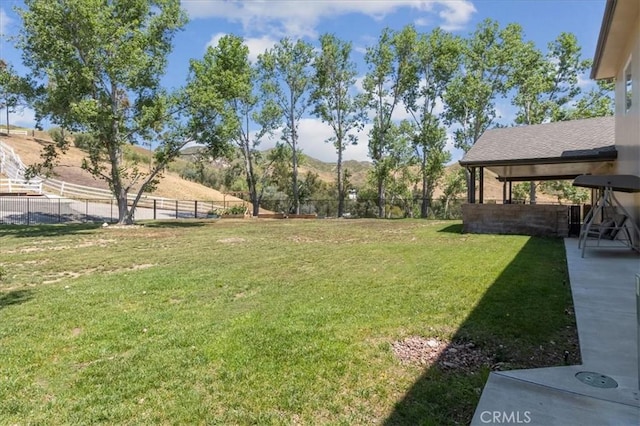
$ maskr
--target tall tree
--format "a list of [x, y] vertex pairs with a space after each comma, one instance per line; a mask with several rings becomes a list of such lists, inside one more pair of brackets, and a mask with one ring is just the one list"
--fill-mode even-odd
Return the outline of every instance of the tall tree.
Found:
[[443, 117], [436, 110], [445, 93], [447, 86], [454, 76], [460, 66], [461, 40], [436, 28], [431, 34], [420, 34], [415, 41], [412, 59], [413, 65], [413, 72], [408, 79], [407, 91], [404, 96], [404, 103], [417, 129], [413, 142], [415, 153], [419, 161], [421, 177], [421, 217], [426, 218], [428, 214], [429, 202], [432, 197], [436, 182], [442, 175], [444, 171], [444, 164], [451, 157], [445, 152], [446, 138], [446, 131], [442, 124]]
[[450, 211], [450, 205], [458, 196], [466, 190], [466, 174], [464, 169], [461, 168], [457, 170], [452, 170], [445, 176], [441, 199], [443, 206], [443, 218], [447, 219], [451, 218]]
[[[385, 192], [385, 201], [381, 217], [379, 210], [377, 216], [381, 218], [389, 217], [390, 209], [394, 203], [400, 200], [406, 207], [412, 198], [411, 189], [415, 183], [415, 173], [411, 171], [415, 166], [415, 159], [412, 153], [412, 147], [411, 143], [416, 131], [415, 126], [408, 120], [402, 120], [398, 123], [391, 121], [387, 131], [388, 143], [384, 146], [385, 151], [378, 161], [374, 168], [370, 169], [368, 173], [368, 183], [374, 187], [377, 193], [381, 181]], [[381, 204], [378, 202], [378, 210]]]
[[579, 98], [573, 105], [568, 107], [563, 111], [564, 119], [569, 120], [609, 116], [614, 114], [614, 99], [615, 81], [610, 81], [600, 80], [596, 82], [596, 86]]
[[314, 57], [313, 47], [301, 40], [294, 42], [287, 38], [283, 38], [278, 44], [258, 57], [258, 68], [261, 75], [262, 89], [269, 98], [268, 102], [269, 108], [276, 108], [284, 119], [284, 127], [282, 139], [291, 149], [292, 161], [292, 190], [295, 214], [299, 214], [300, 208], [298, 181], [298, 169], [299, 141], [298, 128], [300, 120], [310, 105], [310, 93], [312, 81], [312, 73], [311, 68]]
[[383, 30], [375, 46], [367, 48], [365, 59], [369, 69], [363, 81], [364, 94], [361, 102], [373, 112], [373, 126], [369, 136], [369, 153], [374, 165], [373, 175], [376, 181], [378, 209], [378, 217], [383, 218], [385, 214], [385, 185], [388, 178], [389, 168], [387, 158], [392, 153], [393, 143], [390, 133], [393, 124], [392, 117], [396, 107], [400, 104], [406, 89], [412, 65], [411, 61], [413, 45], [416, 35], [415, 28], [408, 26], [398, 33], [387, 28]]
[[[410, 120], [402, 120], [397, 124], [393, 122], [389, 130], [390, 142], [389, 153], [385, 157], [383, 161], [387, 174], [385, 178], [385, 183], [389, 201], [389, 207], [400, 204], [403, 211], [403, 217], [413, 217], [413, 193], [412, 188], [416, 185], [419, 178], [415, 170], [416, 162], [412, 152], [414, 140], [416, 136], [416, 127]], [[387, 217], [390, 218], [391, 209], [387, 209]]]
[[[524, 43], [515, 52], [515, 60], [506, 86], [515, 91], [512, 103], [518, 110], [515, 120], [516, 124], [531, 125], [551, 121], [558, 121], [610, 112], [608, 108], [610, 99], [605, 96], [606, 84], [601, 84], [598, 91], [592, 91], [588, 97], [578, 100], [581, 94], [581, 90], [578, 84], [579, 77], [590, 67], [590, 60], [581, 60], [581, 49], [575, 36], [569, 33], [562, 33], [548, 45], [548, 53], [545, 55], [530, 42]], [[530, 182], [529, 198], [532, 204], [536, 202], [536, 182]], [[577, 108], [571, 107], [577, 101]]]
[[455, 147], [468, 151], [485, 131], [493, 125], [496, 117], [495, 99], [499, 96], [505, 96], [507, 89], [507, 80], [513, 66], [515, 54], [522, 44], [522, 28], [516, 24], [510, 24], [501, 30], [497, 21], [486, 20], [479, 24], [475, 32], [464, 43], [462, 67], [449, 84], [445, 93], [446, 113], [447, 124], [458, 126], [454, 132]]
[[[173, 36], [186, 22], [186, 14], [181, 10], [179, 0], [75, 0], [71, 1], [51, 0], [24, 0], [25, 8], [19, 9], [23, 24], [18, 39], [18, 47], [22, 49], [23, 62], [31, 70], [30, 75], [37, 86], [37, 96], [32, 102], [38, 118], [45, 118], [66, 129], [87, 132], [95, 138], [97, 146], [94, 153], [85, 160], [83, 165], [92, 175], [107, 181], [118, 203], [119, 223], [132, 223], [135, 207], [143, 191], [151, 189], [169, 161], [177, 156], [180, 148], [188, 139], [186, 129], [167, 129], [168, 124], [180, 124], [175, 113], [186, 110], [186, 97], [170, 95], [161, 89], [160, 80], [165, 70]], [[155, 155], [155, 165], [145, 174], [135, 166], [129, 169], [123, 158], [123, 146], [150, 140], [157, 140], [158, 146]], [[43, 164], [51, 166], [60, 148], [63, 152], [67, 145], [64, 140], [58, 140], [56, 146], [44, 153], [47, 158]], [[128, 204], [128, 193], [137, 183], [140, 187], [130, 210]], [[191, 135], [197, 134], [201, 130], [191, 126]]]
[[578, 78], [590, 65], [590, 61], [582, 60], [580, 47], [574, 34], [562, 33], [554, 41], [549, 44], [547, 55], [543, 55], [531, 42], [523, 43], [520, 48], [515, 51], [515, 59], [508, 81], [507, 86], [514, 89], [515, 93], [511, 103], [518, 108], [515, 123], [529, 125], [542, 123], [546, 121], [558, 121], [565, 118], [565, 109], [582, 93], [578, 85]]
[[345, 190], [344, 179], [342, 167], [343, 154], [348, 144], [357, 144], [357, 138], [351, 131], [361, 129], [363, 121], [361, 110], [351, 91], [355, 83], [357, 73], [355, 64], [351, 58], [351, 43], [342, 41], [330, 34], [320, 36], [321, 51], [315, 62], [314, 90], [312, 94], [312, 99], [314, 103], [314, 113], [331, 126], [334, 135], [327, 140], [333, 143], [338, 155], [337, 168], [338, 217], [342, 217], [344, 212]]
[[[203, 59], [198, 61], [192, 61], [192, 67], [211, 83], [211, 87], [220, 99], [223, 120], [218, 124], [228, 128], [221, 133], [228, 132], [231, 141], [237, 148], [243, 160], [243, 172], [252, 205], [252, 212], [254, 216], [258, 215], [264, 187], [265, 174], [260, 172], [264, 157], [259, 153], [258, 148], [263, 136], [271, 132], [278, 124], [278, 111], [271, 105], [265, 104], [255, 89], [256, 73], [248, 58], [249, 50], [240, 37], [233, 35], [226, 35], [219, 40], [217, 46], [208, 48]], [[252, 123], [257, 123], [259, 127], [258, 131], [252, 132]], [[215, 108], [208, 111], [214, 115], [218, 113]]]

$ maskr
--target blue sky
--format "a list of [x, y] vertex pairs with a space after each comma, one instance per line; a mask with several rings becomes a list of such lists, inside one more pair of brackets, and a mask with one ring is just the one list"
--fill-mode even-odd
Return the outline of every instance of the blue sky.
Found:
[[[464, 36], [472, 32], [478, 23], [487, 18], [497, 20], [503, 28], [507, 23], [517, 23], [522, 26], [527, 40], [532, 40], [545, 52], [547, 44], [563, 32], [571, 32], [577, 36], [584, 58], [593, 58], [606, 0], [470, 0], [466, 1], [360, 0], [343, 1], [339, 0], [235, 0], [181, 0], [191, 20], [175, 39], [167, 73], [163, 81], [167, 87], [179, 87], [186, 81], [189, 58], [202, 58], [208, 44], [216, 42], [222, 35], [232, 33], [244, 37], [253, 58], [283, 37], [302, 38], [315, 45], [319, 35], [327, 31], [352, 42], [354, 49], [353, 57], [362, 76], [366, 72], [363, 49], [373, 44], [384, 27], [399, 29], [408, 24], [414, 24], [419, 31], [429, 32], [436, 27]], [[305, 153], [324, 161], [335, 161], [337, 155], [331, 145], [323, 141], [331, 135], [329, 129], [314, 117], [305, 117], [300, 124], [301, 147]], [[6, 35], [17, 34], [21, 22], [13, 9], [23, 3], [17, 0], [0, 0], [0, 32]], [[0, 57], [12, 64], [21, 72], [20, 55], [4, 37], [0, 42]], [[346, 159], [367, 160], [367, 133], [359, 133], [360, 144], [348, 148], [345, 154]], [[503, 124], [512, 124], [513, 109], [507, 100], [498, 100], [497, 107]], [[29, 126], [34, 125], [33, 111], [25, 110], [21, 115], [12, 117], [14, 123]], [[451, 148], [454, 160], [460, 159], [461, 153]], [[586, 74], [580, 83], [587, 87], [590, 83]], [[274, 141], [264, 141], [265, 148], [273, 145]], [[400, 110], [397, 118], [403, 118]]]

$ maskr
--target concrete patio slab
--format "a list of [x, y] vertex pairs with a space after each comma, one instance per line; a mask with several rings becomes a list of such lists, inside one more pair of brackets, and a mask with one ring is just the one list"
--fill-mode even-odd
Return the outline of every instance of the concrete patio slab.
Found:
[[[472, 421], [472, 425], [499, 424], [565, 425], [640, 425], [640, 397], [638, 361], [638, 318], [636, 310], [636, 298], [635, 277], [640, 271], [640, 257], [637, 252], [615, 246], [589, 247], [583, 259], [576, 239], [565, 239], [565, 246], [583, 364], [576, 366], [556, 367], [491, 373], [483, 392]], [[588, 385], [576, 379], [576, 373], [587, 371], [608, 376], [617, 382], [617, 387], [605, 389]]]

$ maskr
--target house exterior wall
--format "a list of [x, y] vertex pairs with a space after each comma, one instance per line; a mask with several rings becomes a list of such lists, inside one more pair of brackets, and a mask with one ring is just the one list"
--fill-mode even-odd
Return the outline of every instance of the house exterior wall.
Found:
[[[621, 61], [618, 65], [616, 77], [615, 102], [615, 111], [616, 121], [615, 126], [616, 140], [615, 144], [618, 154], [615, 174], [629, 174], [640, 176], [640, 16], [637, 16], [634, 27], [628, 38]], [[636, 223], [640, 226], [640, 193], [632, 194], [621, 194], [615, 194], [627, 211], [633, 216]], [[630, 109], [626, 112], [625, 91], [626, 82], [625, 71], [630, 59], [632, 82], [632, 104]]]

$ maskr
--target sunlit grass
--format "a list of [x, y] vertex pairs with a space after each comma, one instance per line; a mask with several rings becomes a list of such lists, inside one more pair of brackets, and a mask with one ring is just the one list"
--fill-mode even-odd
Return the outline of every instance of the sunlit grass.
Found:
[[[83, 226], [0, 227], [0, 419], [0, 423], [93, 423], [130, 424], [151, 423], [266, 424], [317, 423], [360, 424], [388, 420], [442, 424], [469, 420], [489, 368], [472, 373], [442, 371], [437, 367], [402, 364], [392, 353], [390, 343], [408, 336], [436, 337], [444, 340], [467, 339], [490, 351], [499, 344], [506, 348], [501, 357], [516, 367], [528, 364], [528, 351], [562, 337], [573, 320], [564, 313], [570, 303], [562, 241], [514, 236], [462, 235], [458, 223], [412, 220], [224, 221], [152, 223], [132, 230]], [[406, 396], [423, 395], [417, 402]]]

